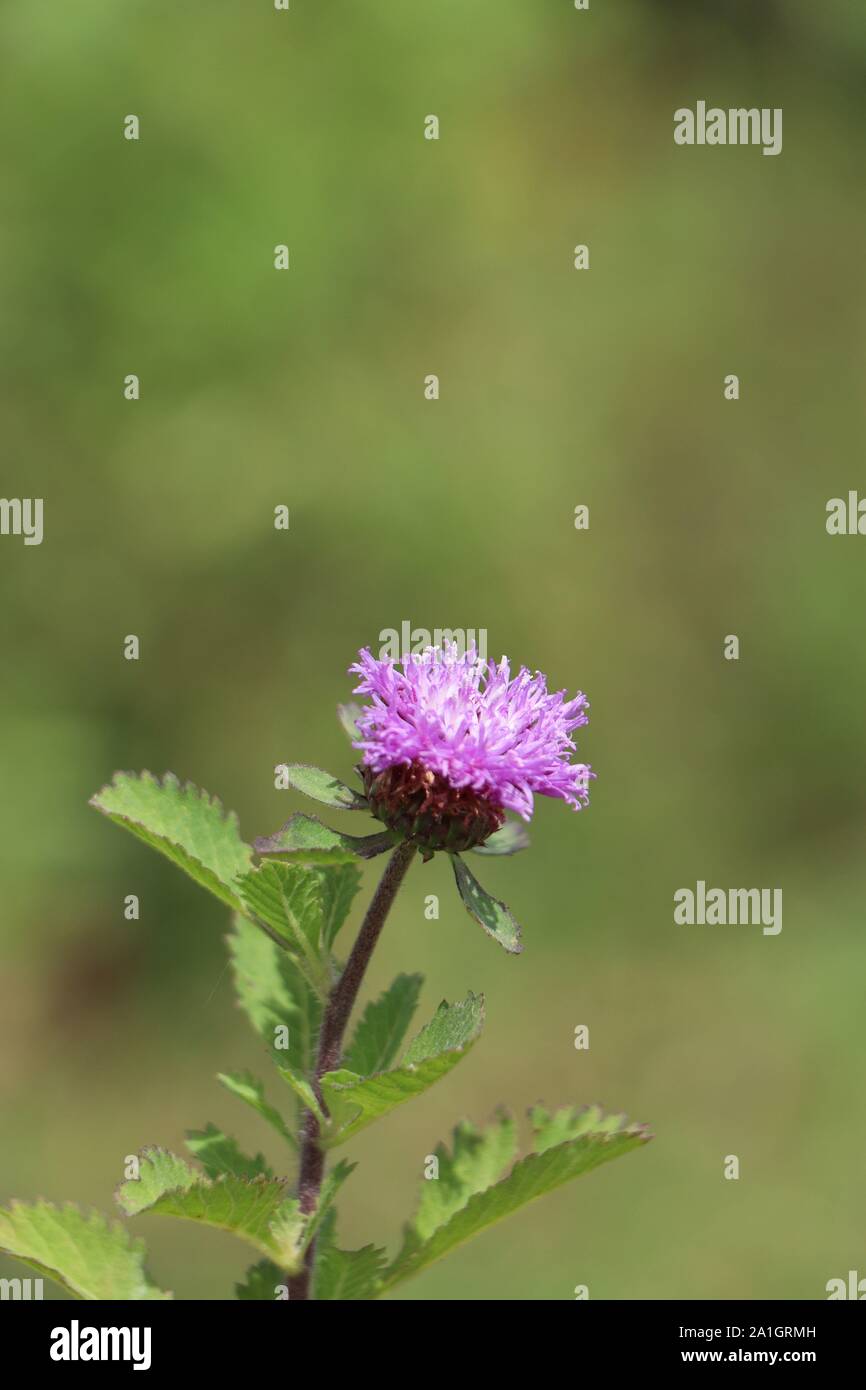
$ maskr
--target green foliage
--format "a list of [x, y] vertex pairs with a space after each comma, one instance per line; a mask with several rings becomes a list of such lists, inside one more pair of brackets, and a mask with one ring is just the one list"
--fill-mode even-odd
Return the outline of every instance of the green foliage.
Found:
[[368, 1004], [358, 1025], [352, 1042], [345, 1056], [345, 1067], [362, 1076], [385, 1070], [393, 1062], [413, 1017], [423, 982], [423, 975], [399, 975], [387, 990], [376, 1000]]
[[212, 1179], [189, 1167], [182, 1159], [161, 1149], [146, 1149], [139, 1155], [140, 1178], [124, 1180], [115, 1195], [121, 1208], [129, 1216], [147, 1212], [191, 1220], [232, 1233], [245, 1240], [286, 1270], [297, 1268], [303, 1253], [306, 1218], [301, 1215], [297, 1199], [288, 1195], [288, 1180], [260, 1176], [252, 1179], [240, 1177], [228, 1172]]
[[361, 810], [368, 809], [368, 803], [364, 796], [321, 769], [308, 765], [292, 763], [280, 765], [290, 785], [311, 798], [334, 809], [349, 810]]
[[283, 827], [272, 836], [258, 838], [255, 842], [256, 852], [264, 856], [278, 855], [309, 863], [349, 863], [374, 857], [394, 847], [395, 840], [390, 831], [383, 831], [360, 837], [348, 835], [332, 830], [316, 818], [295, 812]]
[[98, 1212], [83, 1213], [71, 1203], [58, 1207], [43, 1201], [30, 1204], [12, 1202], [8, 1208], [0, 1208], [0, 1250], [20, 1259], [42, 1275], [52, 1278], [71, 1294], [84, 1300], [161, 1300], [173, 1296], [160, 1290], [150, 1280], [144, 1269], [145, 1246], [118, 1223], [110, 1223]]
[[397, 1069], [363, 1077], [345, 1068], [325, 1074], [321, 1079], [321, 1086], [330, 1118], [330, 1124], [321, 1141], [328, 1148], [341, 1143], [403, 1103], [421, 1094], [450, 1071], [467, 1053], [480, 1034], [484, 1016], [483, 997], [470, 994], [466, 1000], [454, 1005], [442, 1003], [433, 1019], [412, 1042]]
[[238, 907], [234, 884], [236, 876], [245, 872], [251, 864], [251, 849], [240, 838], [236, 816], [225, 813], [220, 802], [189, 783], [182, 786], [173, 774], [167, 772], [161, 782], [149, 772], [139, 774], [117, 773], [112, 781], [91, 799], [91, 805], [165, 855], [230, 907]]
[[200, 1163], [209, 1177], [216, 1178], [226, 1173], [239, 1177], [250, 1179], [261, 1176], [272, 1177], [273, 1173], [260, 1153], [253, 1158], [242, 1153], [234, 1139], [226, 1135], [210, 1123], [204, 1131], [188, 1131], [186, 1143], [191, 1153]]
[[[513, 1149], [513, 1136], [507, 1118], [501, 1115], [493, 1129], [482, 1133], [464, 1125], [454, 1131], [452, 1156], [440, 1152], [440, 1182], [444, 1171], [445, 1187], [440, 1196], [437, 1182], [426, 1183], [414, 1221], [406, 1227], [402, 1248], [383, 1276], [378, 1291], [384, 1292], [429, 1266], [469, 1239], [530, 1202], [598, 1166], [645, 1144], [650, 1137], [642, 1126], [624, 1127], [622, 1116], [602, 1117], [599, 1112], [566, 1111], [544, 1118], [537, 1137], [543, 1145], [514, 1165], [509, 1174], [491, 1186], [483, 1186], [509, 1163]], [[574, 1134], [562, 1142], [550, 1143], [551, 1137], [561, 1131]]]
[[523, 949], [520, 943], [520, 927], [505, 904], [486, 893], [457, 853], [450, 856], [458, 889], [464, 905], [469, 913], [483, 928], [490, 935], [510, 953], [519, 953]]
[[274, 1301], [278, 1296], [278, 1290], [285, 1289], [285, 1273], [269, 1259], [263, 1259], [248, 1269], [243, 1282], [235, 1285], [236, 1299], [243, 1301]]
[[324, 1218], [319, 1238], [312, 1292], [314, 1300], [335, 1301], [351, 1301], [375, 1299], [387, 1261], [386, 1252], [371, 1245], [352, 1251], [341, 1250], [335, 1245], [336, 1214], [332, 1208]]
[[[290, 1065], [301, 1074], [309, 1074], [314, 1064], [316, 1039], [321, 1019], [321, 1000], [288, 955], [244, 917], [235, 915], [228, 941], [239, 1003], [266, 1044], [271, 1055], [279, 1065]], [[274, 1048], [277, 1029], [288, 1030], [288, 1048]]]
[[297, 1140], [278, 1110], [265, 1099], [263, 1083], [246, 1072], [218, 1074], [218, 1079], [227, 1090], [260, 1114], [282, 1138], [286, 1140], [292, 1148], [297, 1148]]

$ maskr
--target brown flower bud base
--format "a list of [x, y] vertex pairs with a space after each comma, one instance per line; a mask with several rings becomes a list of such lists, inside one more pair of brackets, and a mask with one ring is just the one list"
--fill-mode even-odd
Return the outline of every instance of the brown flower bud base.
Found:
[[357, 770], [362, 777], [371, 812], [392, 831], [417, 845], [425, 862], [438, 850], [463, 851], [481, 844], [504, 824], [504, 810], [470, 788], [454, 788], [445, 779], [417, 762], [390, 767], [378, 774], [361, 765]]

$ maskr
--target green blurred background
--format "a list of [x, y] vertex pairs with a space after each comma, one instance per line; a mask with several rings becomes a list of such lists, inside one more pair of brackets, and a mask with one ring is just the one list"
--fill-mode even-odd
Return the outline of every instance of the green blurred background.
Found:
[[[1, 10], [3, 495], [45, 497], [44, 545], [2, 537], [2, 982], [0, 986], [0, 1196], [69, 1198], [110, 1210], [124, 1155], [152, 1141], [179, 1149], [185, 1129], [213, 1120], [282, 1166], [268, 1130], [214, 1082], [216, 1070], [260, 1066], [260, 1049], [233, 1002], [222, 909], [155, 855], [87, 809], [87, 798], [119, 768], [171, 769], [222, 796], [249, 838], [276, 829], [302, 799], [273, 789], [273, 763], [297, 758], [348, 776], [353, 757], [334, 716], [355, 650], [397, 625], [487, 628], [489, 648], [589, 692], [593, 711], [579, 751], [599, 772], [588, 812], [539, 804], [529, 854], [483, 865], [482, 879], [524, 922], [525, 954], [506, 957], [462, 911], [444, 861], [415, 867], [373, 965], [371, 991], [406, 969], [426, 973], [422, 1013], [473, 988], [488, 996], [486, 1038], [449, 1080], [352, 1145], [361, 1165], [345, 1191], [340, 1243], [395, 1242], [431, 1150], [462, 1114], [482, 1122], [498, 1104], [603, 1102], [653, 1126], [653, 1144], [516, 1216], [404, 1288], [410, 1299], [571, 1299], [579, 1282], [596, 1298], [823, 1298], [826, 1280], [866, 1266], [863, 1237], [864, 767], [866, 540], [826, 536], [825, 501], [863, 483], [865, 8], [841, 0], [730, 3], [542, 0], [295, 0], [284, 15], [267, 0], [4, 0]], [[153, 1277], [181, 1297], [225, 1298], [251, 1259], [231, 1237], [143, 1218]], [[784, 108], [784, 152], [674, 147], [672, 112], [694, 102]], [[784, 889], [784, 930], [673, 926], [673, 892], [696, 882]], [[141, 922], [123, 920], [125, 894], [141, 895]], [[740, 402], [722, 399], [726, 373], [741, 375]], [[140, 374], [141, 401], [123, 400], [123, 377]], [[273, 270], [273, 246], [290, 245], [291, 271]], [[121, 138], [126, 114], [141, 117], [140, 143]], [[141, 661], [122, 659], [125, 634], [140, 635]], [[577, 242], [590, 245], [591, 270], [571, 268]], [[725, 634], [740, 636], [740, 662], [722, 659]], [[441, 375], [441, 400], [423, 399], [426, 374]], [[741, 1180], [723, 1180], [724, 1155], [739, 1155]], [[441, 118], [439, 143], [422, 139], [427, 113]], [[290, 505], [291, 530], [273, 530], [276, 504]], [[590, 505], [590, 531], [573, 530], [576, 504]], [[578, 1023], [590, 1026], [590, 1051], [572, 1047]], [[422, 913], [429, 892], [442, 899], [438, 923]]]

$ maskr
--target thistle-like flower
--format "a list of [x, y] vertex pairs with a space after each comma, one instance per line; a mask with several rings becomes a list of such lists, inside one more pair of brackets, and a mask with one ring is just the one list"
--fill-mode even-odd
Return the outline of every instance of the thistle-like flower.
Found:
[[398, 659], [376, 658], [365, 648], [349, 671], [361, 677], [354, 693], [369, 696], [369, 704], [340, 706], [340, 717], [362, 759], [356, 769], [363, 784], [363, 794], [318, 769], [299, 764], [280, 764], [285, 783], [338, 810], [369, 810], [387, 829], [364, 837], [347, 836], [297, 813], [278, 833], [255, 841], [255, 849], [268, 856], [316, 853], [370, 858], [403, 844], [429, 861], [438, 850], [449, 853], [461, 899], [469, 912], [507, 951], [520, 952], [520, 928], [507, 907], [486, 893], [459, 855], [468, 849], [484, 855], [511, 855], [530, 843], [523, 823], [505, 820], [508, 810], [529, 822], [536, 794], [562, 799], [576, 810], [588, 804], [588, 784], [595, 775], [587, 764], [570, 761], [575, 749], [572, 731], [588, 722], [586, 696], [548, 692], [545, 675], [522, 668], [513, 678], [506, 657], [497, 664], [479, 659], [474, 647], [463, 653], [452, 642]]
[[503, 825], [506, 809], [530, 820], [536, 793], [563, 799], [576, 809], [588, 803], [589, 766], [568, 761], [576, 748], [570, 733], [588, 722], [586, 697], [581, 693], [567, 701], [564, 691], [548, 693], [545, 676], [522, 667], [513, 679], [507, 657], [498, 664], [479, 660], [473, 647], [463, 654], [453, 642], [441, 648], [429, 647], [400, 661], [374, 658], [366, 648], [349, 670], [362, 678], [355, 691], [372, 699], [356, 718], [358, 737], [353, 743], [363, 754], [361, 773], [373, 814], [428, 853], [438, 849], [465, 850], [482, 844]]

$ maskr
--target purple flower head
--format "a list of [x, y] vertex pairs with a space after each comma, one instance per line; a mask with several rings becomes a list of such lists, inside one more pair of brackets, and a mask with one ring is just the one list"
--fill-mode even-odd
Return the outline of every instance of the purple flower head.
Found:
[[478, 659], [474, 646], [462, 654], [454, 642], [445, 642], [441, 648], [430, 647], [399, 660], [375, 657], [365, 648], [349, 670], [362, 678], [354, 692], [371, 698], [356, 720], [360, 736], [354, 745], [362, 751], [364, 767], [375, 775], [396, 767], [417, 767], [456, 790], [466, 789], [484, 798], [492, 806], [513, 811], [528, 821], [532, 816], [535, 793], [563, 799], [576, 810], [588, 803], [588, 781], [595, 776], [587, 765], [568, 761], [576, 747], [570, 733], [588, 722], [586, 697], [580, 692], [570, 701], [563, 692], [548, 693], [545, 675], [522, 668], [513, 679], [506, 657], [498, 664]]

